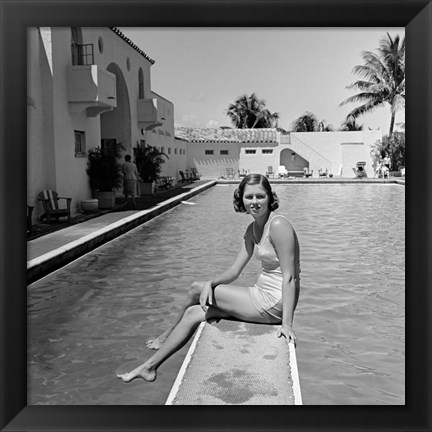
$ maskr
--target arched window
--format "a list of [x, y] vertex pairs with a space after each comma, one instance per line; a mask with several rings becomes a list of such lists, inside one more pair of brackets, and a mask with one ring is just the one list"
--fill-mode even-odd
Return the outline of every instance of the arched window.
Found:
[[144, 76], [142, 68], [141, 69], [140, 67], [138, 76], [139, 86], [139, 99], [144, 99]]
[[94, 53], [93, 44], [83, 44], [82, 31], [80, 27], [71, 27], [71, 47], [72, 61], [72, 65], [90, 65], [94, 64]]

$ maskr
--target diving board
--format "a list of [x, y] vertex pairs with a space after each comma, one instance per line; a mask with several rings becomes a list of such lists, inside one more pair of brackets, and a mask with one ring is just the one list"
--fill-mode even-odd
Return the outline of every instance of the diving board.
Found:
[[302, 402], [294, 343], [290, 343], [283, 337], [277, 339], [276, 332], [279, 326], [275, 325], [254, 324], [230, 320], [221, 320], [216, 323], [202, 323], [199, 327], [168, 397], [165, 405], [301, 405]]

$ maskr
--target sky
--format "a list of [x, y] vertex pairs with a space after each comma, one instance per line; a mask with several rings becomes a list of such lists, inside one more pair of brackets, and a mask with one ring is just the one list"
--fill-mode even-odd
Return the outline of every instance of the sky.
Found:
[[[267, 109], [280, 115], [279, 126], [287, 130], [291, 129], [292, 122], [307, 111], [314, 113], [319, 118], [339, 129], [347, 114], [360, 103], [352, 103], [339, 107], [340, 103], [357, 92], [346, 87], [361, 78], [352, 72], [354, 66], [363, 64], [362, 51], [376, 51], [380, 41], [388, 32], [393, 38], [398, 34], [402, 37], [406, 33], [403, 28], [187, 28], [119, 28], [125, 35], [155, 61], [151, 69], [151, 90], [174, 103], [175, 126], [196, 127], [211, 127], [232, 126], [226, 112], [229, 104], [242, 95], [254, 93], [266, 102]], [[390, 105], [358, 118], [358, 123], [366, 129], [382, 129], [384, 134], [388, 133], [390, 122]], [[405, 122], [404, 111], [396, 113], [396, 123]]]

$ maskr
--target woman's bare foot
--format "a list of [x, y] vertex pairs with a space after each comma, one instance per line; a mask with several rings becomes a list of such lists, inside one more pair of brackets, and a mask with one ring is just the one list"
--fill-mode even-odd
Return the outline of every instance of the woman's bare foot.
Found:
[[146, 345], [148, 349], [158, 350], [163, 344], [169, 335], [171, 331], [171, 329], [167, 330], [158, 337], [154, 338], [151, 338], [146, 341]]
[[156, 379], [157, 373], [156, 369], [151, 369], [149, 365], [143, 364], [145, 365], [140, 366], [132, 371], [127, 373], [121, 374], [117, 374], [117, 377], [121, 379], [123, 382], [128, 383], [137, 378], [141, 378], [148, 382], [152, 382]]

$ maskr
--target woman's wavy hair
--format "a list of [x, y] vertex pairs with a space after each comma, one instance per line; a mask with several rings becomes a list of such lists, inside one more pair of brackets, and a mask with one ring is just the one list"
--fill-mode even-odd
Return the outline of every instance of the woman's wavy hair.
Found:
[[267, 178], [260, 174], [249, 174], [242, 180], [238, 188], [234, 191], [233, 200], [234, 209], [236, 212], [247, 213], [243, 203], [243, 198], [244, 192], [246, 185], [261, 185], [266, 192], [269, 198], [269, 210], [272, 211], [276, 210], [279, 206], [279, 199], [276, 194], [276, 193], [272, 191], [271, 186]]

